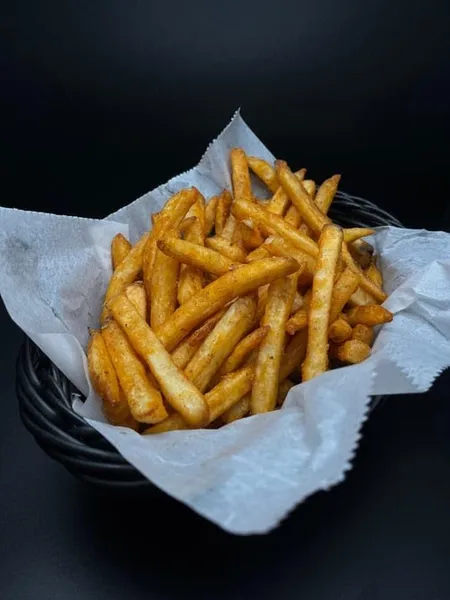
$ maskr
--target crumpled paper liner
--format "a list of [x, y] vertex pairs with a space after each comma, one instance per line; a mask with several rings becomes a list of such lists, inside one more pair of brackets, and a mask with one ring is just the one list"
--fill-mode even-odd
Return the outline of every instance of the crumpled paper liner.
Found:
[[98, 327], [102, 298], [110, 275], [110, 241], [119, 231], [134, 241], [151, 226], [150, 213], [159, 210], [170, 196], [184, 187], [195, 185], [208, 198], [231, 185], [228, 158], [231, 147], [243, 147], [246, 152], [270, 160], [274, 158], [237, 113], [227, 127], [210, 146], [198, 165], [101, 221], [0, 208], [0, 292], [10, 316], [87, 397], [86, 402], [76, 401], [74, 407], [92, 426], [109, 440], [125, 458], [157, 486], [229, 532], [240, 534], [264, 533], [272, 529], [307, 496], [341, 481], [350, 467], [371, 396], [379, 394], [417, 393], [428, 390], [437, 375], [450, 364], [450, 235], [440, 232], [415, 231], [388, 227], [379, 228], [374, 239], [389, 296], [385, 304], [395, 315], [394, 320], [381, 329], [369, 359], [360, 364], [332, 371], [292, 389], [282, 410], [241, 420], [221, 429], [174, 432], [155, 436], [140, 436], [133, 431], [107, 424], [100, 410], [100, 403], [90, 386], [84, 350], [88, 339], [88, 327]]

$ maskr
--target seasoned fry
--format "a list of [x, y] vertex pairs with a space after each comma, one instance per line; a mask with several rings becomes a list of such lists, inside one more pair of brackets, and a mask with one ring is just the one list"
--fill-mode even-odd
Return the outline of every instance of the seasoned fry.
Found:
[[220, 236], [216, 236], [205, 239], [206, 246], [222, 254], [231, 260], [235, 263], [245, 262], [246, 258], [246, 254], [243, 246], [238, 243], [232, 244], [227, 240]]
[[328, 335], [331, 340], [336, 343], [339, 344], [350, 338], [352, 334], [352, 328], [346, 320], [342, 318], [337, 318], [329, 327], [328, 331]]
[[236, 403], [232, 406], [226, 411], [222, 414], [221, 419], [224, 424], [228, 424], [240, 419], [248, 415], [250, 411], [251, 394], [248, 393]]
[[[203, 273], [197, 268], [193, 266], [182, 264], [180, 266], [178, 288], [178, 293], [177, 295], [179, 304], [182, 304], [202, 289], [204, 282]], [[192, 206], [187, 216], [196, 218], [190, 228], [186, 231], [185, 240], [201, 246], [204, 246], [205, 233], [204, 235], [205, 225], [205, 205], [203, 196], [199, 195], [196, 201]]]
[[366, 270], [365, 273], [368, 278], [376, 285], [380, 288], [382, 289], [383, 285], [383, 278], [381, 272], [376, 265], [377, 264], [372, 263]]
[[179, 262], [171, 257], [168, 256], [159, 250], [157, 250], [152, 272], [151, 285], [150, 322], [153, 329], [155, 329], [164, 323], [173, 313], [177, 306], [177, 297], [179, 266]]
[[309, 310], [305, 307], [301, 307], [291, 316], [287, 322], [286, 326], [286, 330], [291, 336], [298, 331], [300, 331], [308, 326], [308, 316]]
[[235, 346], [248, 331], [253, 322], [256, 310], [256, 299], [252, 296], [245, 296], [233, 302], [208, 336], [201, 345], [185, 369], [185, 376], [203, 393], [217, 371], [233, 350]]
[[209, 418], [209, 410], [202, 394], [175, 365], [167, 351], [149, 326], [141, 318], [132, 305], [124, 295], [119, 295], [112, 299], [110, 307], [115, 319], [126, 333], [132, 345], [136, 351], [146, 363], [160, 386], [166, 400], [176, 411], [180, 413], [191, 426], [201, 426], [207, 423]]
[[[181, 223], [179, 227], [179, 231], [182, 236], [184, 237], [189, 231], [193, 225], [193, 224], [197, 222], [197, 221], [196, 217], [185, 217]], [[181, 236], [176, 235], [176, 237], [180, 237]], [[173, 227], [172, 230], [173, 232]]]
[[218, 197], [215, 215], [215, 231], [216, 235], [221, 235], [230, 212], [231, 205], [233, 201], [232, 196], [228, 190], [224, 190]]
[[[226, 376], [209, 392], [204, 397], [209, 409], [209, 423], [214, 421], [235, 404], [244, 396], [248, 393], [251, 388], [254, 376], [254, 366], [247, 366]], [[174, 415], [169, 417], [163, 422], [148, 429], [143, 433], [148, 434], [158, 433], [189, 428], [189, 426], [180, 415]]]
[[242, 200], [252, 201], [251, 184], [247, 158], [245, 152], [239, 148], [235, 148], [230, 151], [231, 174], [234, 198], [235, 200]]
[[219, 375], [223, 376], [237, 369], [244, 364], [245, 361], [253, 350], [259, 347], [269, 330], [269, 326], [262, 326], [249, 334], [238, 343], [232, 351], [219, 370]]
[[[313, 198], [315, 197], [316, 193], [316, 184], [314, 180], [304, 180], [303, 179], [302, 184], [307, 193]], [[298, 174], [296, 172], [296, 174], [298, 178]]]
[[328, 364], [328, 330], [333, 287], [343, 239], [343, 233], [341, 228], [335, 225], [325, 225], [319, 239], [319, 255], [313, 280], [312, 293], [308, 317], [308, 342], [307, 353], [302, 368], [302, 380], [307, 381], [327, 370]]
[[125, 293], [140, 315], [144, 320], [147, 320], [147, 300], [144, 285], [142, 281], [139, 281], [132, 284], [125, 289]]
[[292, 315], [300, 309], [304, 304], [304, 300], [301, 294], [297, 291], [296, 291], [293, 302], [290, 315]]
[[270, 284], [266, 308], [262, 325], [270, 328], [261, 344], [256, 363], [255, 379], [252, 390], [251, 401], [251, 412], [255, 414], [269, 411], [275, 409], [279, 379], [280, 364], [284, 347], [286, 322], [292, 306], [297, 284], [297, 276], [282, 277]]
[[[269, 212], [255, 203], [244, 201], [236, 201], [233, 204], [232, 209], [237, 220], [251, 219], [255, 225], [260, 227], [264, 234], [269, 235], [278, 235], [285, 239], [290, 244], [314, 257], [318, 256], [318, 248], [316, 243], [310, 238], [302, 234], [296, 229], [288, 224], [282, 217]], [[302, 183], [296, 182], [300, 185]]]
[[229, 242], [236, 240], [236, 243], [240, 242], [240, 238], [239, 233], [237, 230], [237, 223], [235, 217], [230, 213], [227, 218], [226, 222], [222, 231], [221, 237]]
[[[269, 212], [282, 216], [284, 215], [289, 205], [290, 201], [288, 196], [282, 186], [280, 186], [277, 179], [277, 189], [272, 198], [267, 205], [266, 208]], [[302, 169], [295, 174], [299, 181], [303, 181], [304, 177], [306, 173], [306, 169]], [[276, 179], [275, 169], [274, 174]]]
[[295, 334], [289, 341], [285, 349], [280, 366], [279, 379], [280, 382], [291, 375], [296, 368], [302, 363], [306, 355], [308, 339], [308, 333], [307, 328]]
[[208, 319], [197, 329], [190, 335], [183, 340], [171, 354], [172, 359], [176, 366], [182, 370], [184, 369], [200, 346], [203, 341], [211, 332], [214, 328], [217, 322], [221, 319], [225, 312], [225, 308]]
[[111, 250], [112, 266], [113, 272], [117, 267], [128, 254], [132, 247], [131, 243], [120, 233], [117, 233], [114, 237], [111, 243]]
[[354, 260], [349, 251], [346, 245], [347, 244], [343, 244], [342, 251], [342, 256], [347, 267], [349, 268], [359, 275], [360, 279], [360, 287], [366, 292], [372, 295], [375, 299], [377, 301], [381, 303], [386, 300], [387, 296], [373, 281], [369, 279], [359, 266]]
[[[167, 417], [167, 412], [163, 404], [161, 393], [152, 386], [146, 375], [144, 367], [131, 346], [126, 336], [115, 321], [111, 320], [102, 328], [102, 335], [104, 339], [122, 389], [126, 397], [132, 415], [138, 421], [146, 423], [157, 423]], [[123, 297], [137, 315], [138, 314], [129, 300], [124, 296], [115, 296], [114, 301]]]
[[330, 313], [330, 323], [332, 323], [339, 315], [358, 287], [359, 283], [359, 277], [352, 270], [347, 268], [339, 276], [333, 288]]
[[270, 256], [269, 252], [265, 248], [261, 247], [257, 249], [256, 249], [248, 254], [246, 258], [246, 262], [248, 263], [266, 258]]
[[338, 187], [341, 176], [339, 175], [333, 175], [332, 177], [324, 181], [319, 188], [315, 197], [315, 203], [321, 212], [326, 215], [332, 203]]
[[371, 346], [373, 342], [374, 337], [374, 333], [373, 328], [366, 325], [360, 324], [356, 324], [352, 330], [351, 339], [361, 341], [365, 343], [369, 346]]
[[344, 230], [344, 241], [349, 244], [356, 241], [360, 240], [360, 238], [364, 237], [369, 236], [375, 233], [374, 229], [365, 228], [361, 228], [356, 227], [352, 228], [348, 228]]
[[205, 207], [205, 229], [204, 234], [206, 238], [211, 233], [213, 229], [215, 224], [216, 210], [217, 204], [220, 196], [213, 196], [207, 203]]
[[278, 389], [276, 404], [278, 406], [282, 406], [285, 400], [287, 395], [292, 387], [294, 387], [295, 384], [291, 381], [288, 379], [283, 380], [285, 381], [280, 382]]
[[247, 158], [249, 167], [258, 178], [266, 184], [270, 191], [276, 192], [279, 187], [279, 185], [274, 168], [268, 163], [266, 161], [256, 157], [248, 156]]
[[215, 313], [233, 299], [250, 293], [259, 287], [279, 278], [294, 272], [300, 267], [295, 259], [269, 258], [242, 266], [222, 276], [204, 288], [186, 303], [177, 309], [165, 323], [157, 329], [156, 334], [166, 348], [170, 351], [193, 329], [204, 320]]
[[335, 346], [331, 348], [330, 356], [344, 363], [353, 364], [360, 363], [368, 357], [370, 353], [370, 347], [362, 341], [350, 339], [344, 342], [343, 344]]
[[371, 266], [374, 249], [369, 243], [361, 239], [358, 239], [351, 243], [348, 248], [351, 254], [354, 259], [361, 267], [366, 268]]
[[131, 249], [126, 257], [120, 263], [114, 271], [112, 275], [105, 295], [101, 319], [102, 324], [110, 314], [107, 308], [108, 301], [116, 295], [122, 292], [125, 288], [136, 280], [142, 268], [142, 264], [144, 249], [151, 233], [145, 233], [140, 239]]
[[[301, 223], [301, 219], [300, 214], [295, 206], [291, 204], [288, 209], [285, 216], [285, 221], [290, 225], [295, 228], [299, 227]], [[303, 230], [302, 233], [304, 233]]]
[[258, 228], [253, 228], [248, 224], [244, 221], [241, 221], [237, 227], [238, 239], [239, 240], [233, 239], [233, 242], [241, 240], [247, 250], [253, 250], [259, 248], [264, 241], [264, 238]]
[[347, 313], [348, 322], [352, 326], [356, 326], [357, 324], [361, 324], [372, 327], [392, 321], [393, 315], [388, 309], [376, 304], [371, 305], [361, 306], [350, 309]]
[[294, 257], [300, 264], [304, 263], [305, 264], [303, 272], [299, 280], [301, 282], [311, 282], [315, 269], [316, 263], [316, 259], [307, 253], [291, 245], [281, 237], [274, 235], [276, 236], [271, 236], [266, 239], [262, 247], [264, 249], [272, 255], [283, 257]]
[[183, 240], [172, 237], [166, 237], [158, 241], [158, 248], [165, 254], [181, 262], [191, 266], [216, 275], [221, 275], [228, 272], [233, 268], [239, 265], [217, 251]]

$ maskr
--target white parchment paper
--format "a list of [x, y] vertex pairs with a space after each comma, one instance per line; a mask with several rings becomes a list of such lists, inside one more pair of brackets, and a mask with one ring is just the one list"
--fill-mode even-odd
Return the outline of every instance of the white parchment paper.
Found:
[[120, 231], [134, 242], [150, 225], [150, 213], [160, 209], [168, 198], [183, 187], [195, 185], [207, 198], [230, 186], [229, 149], [242, 146], [247, 153], [270, 160], [274, 158], [237, 113], [227, 127], [210, 146], [198, 165], [101, 221], [0, 208], [0, 292], [11, 317], [88, 398], [84, 404], [77, 400], [74, 407], [132, 464], [157, 486], [230, 532], [242, 534], [263, 533], [272, 529], [307, 496], [341, 481], [350, 467], [371, 395], [421, 392], [428, 389], [437, 375], [450, 364], [450, 235], [442, 232], [414, 231], [387, 227], [378, 229], [374, 239], [389, 296], [385, 306], [396, 314], [393, 322], [384, 326], [377, 337], [371, 358], [360, 364], [332, 371], [292, 389], [282, 410], [245, 419], [220, 429], [179, 432], [143, 437], [130, 430], [107, 424], [88, 381], [85, 353], [89, 327], [97, 327], [102, 300], [110, 273], [110, 241]]

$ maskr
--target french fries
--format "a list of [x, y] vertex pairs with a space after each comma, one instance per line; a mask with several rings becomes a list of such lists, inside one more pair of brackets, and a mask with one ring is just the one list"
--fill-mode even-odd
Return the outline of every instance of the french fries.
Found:
[[[387, 298], [373, 248], [364, 238], [375, 232], [367, 227], [342, 229], [327, 216], [341, 177], [335, 174], [317, 187], [313, 179], [305, 179], [306, 168], [294, 173], [283, 160], [272, 164], [258, 157], [248, 157], [240, 147], [230, 151], [231, 190], [226, 189], [207, 201], [196, 188], [183, 189], [173, 195], [159, 212], [149, 216], [154, 227], [133, 245], [119, 233], [111, 242], [112, 275], [105, 294], [99, 330], [91, 331], [87, 352], [89, 372], [93, 387], [101, 398], [104, 415], [113, 424], [152, 434], [203, 427], [215, 428], [282, 407], [289, 390], [298, 382], [305, 382], [333, 367], [356, 364], [368, 358], [377, 327], [391, 321], [394, 315], [380, 304]], [[250, 169], [267, 187], [273, 196], [266, 202], [256, 198], [251, 188]]]

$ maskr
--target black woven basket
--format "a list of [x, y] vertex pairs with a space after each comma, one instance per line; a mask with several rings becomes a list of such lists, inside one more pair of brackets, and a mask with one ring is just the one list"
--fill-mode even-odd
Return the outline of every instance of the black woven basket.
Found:
[[[111, 444], [74, 412], [72, 405], [74, 394], [80, 394], [69, 381], [34, 343], [27, 338], [20, 351], [17, 362], [16, 387], [22, 421], [35, 438], [40, 447], [50, 456], [64, 465], [72, 474], [89, 483], [116, 488], [151, 488], [152, 484], [124, 459]], [[357, 226], [371, 227], [383, 225], [403, 226], [397, 219], [366, 200], [338, 192], [330, 213], [334, 221], [346, 227]], [[379, 402], [380, 398], [373, 398], [373, 406]]]

